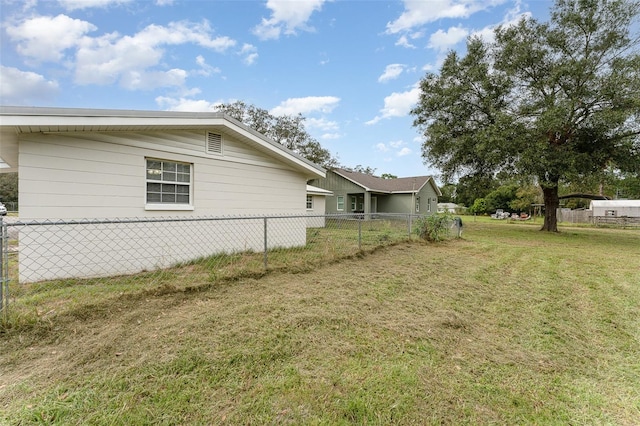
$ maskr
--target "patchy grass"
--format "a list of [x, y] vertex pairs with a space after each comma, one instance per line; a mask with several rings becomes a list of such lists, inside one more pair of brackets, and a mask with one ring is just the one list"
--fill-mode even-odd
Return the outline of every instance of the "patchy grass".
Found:
[[[638, 424], [640, 404], [640, 232], [632, 230], [565, 228], [558, 234], [540, 233], [535, 226], [466, 220], [463, 239], [436, 244], [402, 243], [305, 272], [292, 273], [280, 270], [263, 276], [211, 282], [198, 287], [145, 291], [94, 299], [27, 327], [10, 328], [0, 335], [0, 423], [17, 424], [494, 424]], [[64, 303], [65, 293], [61, 288], [58, 303]]]

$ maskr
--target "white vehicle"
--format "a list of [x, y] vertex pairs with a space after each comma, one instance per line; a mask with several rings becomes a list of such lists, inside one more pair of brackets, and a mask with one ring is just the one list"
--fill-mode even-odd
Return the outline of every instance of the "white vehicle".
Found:
[[7, 214], [7, 210], [4, 204], [0, 203], [0, 216], [5, 216]]

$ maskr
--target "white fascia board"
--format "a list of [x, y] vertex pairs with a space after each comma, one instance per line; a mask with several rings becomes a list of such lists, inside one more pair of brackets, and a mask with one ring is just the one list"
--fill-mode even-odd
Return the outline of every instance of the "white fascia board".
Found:
[[306, 185], [306, 190], [307, 194], [312, 195], [317, 195], [332, 196], [334, 192], [325, 189], [316, 187], [311, 185]]
[[62, 108], [0, 107], [0, 127], [7, 129], [11, 127], [17, 131], [21, 128], [29, 128], [30, 132], [107, 131], [130, 130], [135, 129], [151, 131], [156, 128], [160, 131], [166, 129], [183, 129], [222, 126], [240, 138], [279, 158], [286, 163], [303, 172], [309, 179], [326, 177], [326, 171], [321, 167], [305, 159], [283, 146], [236, 120], [222, 113], [114, 110], [105, 110]]

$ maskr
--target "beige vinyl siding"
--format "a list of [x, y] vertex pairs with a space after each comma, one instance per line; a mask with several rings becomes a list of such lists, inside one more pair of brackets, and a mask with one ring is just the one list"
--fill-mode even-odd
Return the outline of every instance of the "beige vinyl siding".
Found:
[[[134, 217], [165, 215], [231, 215], [236, 214], [305, 213], [305, 177], [275, 159], [237, 140], [224, 135], [224, 156], [205, 153], [205, 130], [194, 131], [146, 133], [126, 132], [50, 134], [24, 134], [20, 136], [20, 171], [21, 217], [27, 219]], [[193, 164], [193, 211], [145, 211], [145, 157]]]

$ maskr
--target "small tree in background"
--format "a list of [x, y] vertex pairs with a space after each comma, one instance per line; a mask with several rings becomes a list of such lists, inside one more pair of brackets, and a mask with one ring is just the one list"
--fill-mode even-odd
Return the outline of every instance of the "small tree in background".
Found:
[[338, 165], [337, 159], [305, 130], [304, 124], [305, 118], [300, 114], [293, 116], [273, 116], [267, 110], [239, 101], [233, 103], [216, 105], [216, 110], [226, 114], [289, 149], [310, 161], [327, 168], [332, 168]]

